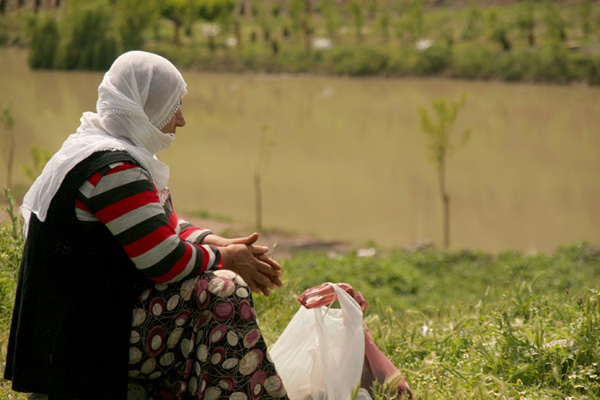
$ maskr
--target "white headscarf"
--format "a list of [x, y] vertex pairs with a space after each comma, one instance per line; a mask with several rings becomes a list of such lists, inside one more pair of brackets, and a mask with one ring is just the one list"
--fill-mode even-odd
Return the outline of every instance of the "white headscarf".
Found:
[[167, 186], [169, 175], [169, 167], [154, 156], [167, 149], [174, 140], [174, 134], [166, 134], [160, 131], [177, 112], [186, 93], [186, 84], [181, 74], [171, 62], [161, 56], [141, 51], [130, 51], [118, 57], [105, 75], [98, 89], [97, 113], [85, 112], [81, 118], [81, 124], [76, 133], [69, 136], [60, 149], [50, 160], [25, 196], [21, 209], [24, 219], [26, 232], [32, 212], [36, 215], [40, 221], [45, 221], [50, 204], [67, 174], [72, 168], [95, 152], [103, 150], [125, 150], [143, 166], [152, 176], [156, 188], [160, 191]]

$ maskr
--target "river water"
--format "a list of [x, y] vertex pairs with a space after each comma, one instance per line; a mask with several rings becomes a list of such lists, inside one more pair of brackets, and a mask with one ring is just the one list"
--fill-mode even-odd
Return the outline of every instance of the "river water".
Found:
[[[188, 126], [178, 129], [174, 146], [158, 156], [172, 167], [170, 185], [177, 209], [187, 212], [205, 211], [250, 224], [255, 221], [254, 177], [259, 159], [264, 162], [261, 171], [263, 207], [263, 226], [316, 235], [324, 239], [351, 241], [359, 245], [407, 246], [420, 241], [442, 242], [442, 210], [435, 169], [427, 158], [417, 110], [437, 98], [454, 99], [464, 93], [468, 100], [456, 123], [455, 134], [470, 129], [471, 139], [449, 157], [447, 168], [448, 189], [451, 197], [451, 247], [499, 251], [508, 249], [551, 251], [560, 245], [586, 240], [600, 246], [600, 88], [434, 79], [364, 79], [312, 76], [277, 76], [254, 74], [222, 74], [182, 71], [190, 89], [183, 106]], [[31, 144], [55, 152], [68, 134], [76, 130], [82, 112], [93, 110], [102, 72], [29, 71], [25, 51], [0, 49], [0, 103], [10, 102], [16, 121], [15, 129], [17, 149], [13, 181], [18, 193], [30, 184], [20, 166], [32, 163]], [[6, 186], [7, 132], [0, 127], [1, 155], [0, 186]]]

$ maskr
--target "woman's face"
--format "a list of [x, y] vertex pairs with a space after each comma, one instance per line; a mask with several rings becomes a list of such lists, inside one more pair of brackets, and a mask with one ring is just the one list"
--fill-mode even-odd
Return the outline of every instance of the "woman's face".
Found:
[[181, 110], [181, 108], [179, 108], [177, 112], [171, 119], [161, 130], [164, 133], [171, 133], [175, 134], [176, 128], [177, 127], [181, 127], [185, 126], [186, 122], [185, 118]]

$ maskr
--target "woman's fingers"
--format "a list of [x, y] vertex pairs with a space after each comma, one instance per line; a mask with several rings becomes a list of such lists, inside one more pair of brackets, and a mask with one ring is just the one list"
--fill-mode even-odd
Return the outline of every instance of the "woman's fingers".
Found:
[[256, 258], [271, 266], [274, 270], [279, 271], [283, 270], [282, 269], [282, 268], [278, 262], [270, 257], [264, 254], [260, 255], [257, 255]]
[[263, 255], [264, 254], [268, 252], [269, 248], [265, 246], [258, 245], [254, 245], [252, 246], [248, 246], [249, 249], [251, 253], [255, 256]]
[[255, 232], [249, 236], [236, 239], [234, 239], [236, 244], [244, 244], [250, 246], [254, 244], [258, 239], [259, 238], [259, 234]]

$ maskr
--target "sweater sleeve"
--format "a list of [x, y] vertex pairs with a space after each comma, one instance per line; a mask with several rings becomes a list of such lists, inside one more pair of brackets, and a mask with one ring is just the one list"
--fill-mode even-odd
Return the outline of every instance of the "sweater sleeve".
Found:
[[182, 234], [179, 222], [171, 207], [170, 197], [161, 199], [148, 173], [139, 166], [126, 163], [118, 163], [102, 169], [94, 174], [80, 187], [75, 205], [77, 217], [82, 223], [93, 223], [98, 221], [104, 224], [122, 247], [138, 269], [151, 279], [160, 283], [174, 282], [222, 265], [220, 251], [215, 247], [185, 240], [186, 236]]
[[206, 236], [214, 233], [208, 229], [202, 229], [194, 226], [189, 222], [179, 217], [178, 221], [180, 229], [180, 237], [188, 242], [192, 243], [201, 244]]

